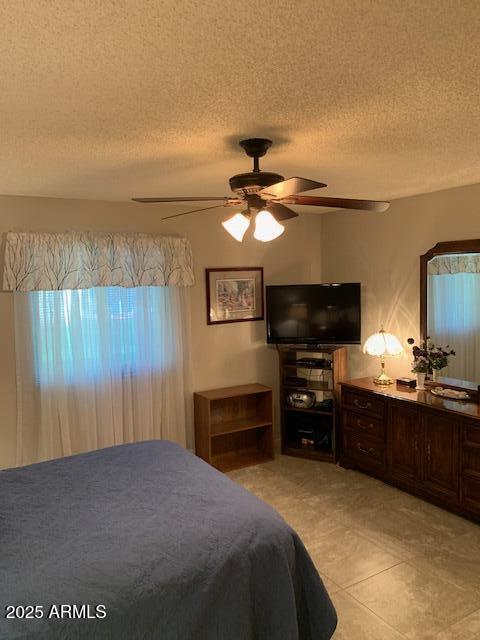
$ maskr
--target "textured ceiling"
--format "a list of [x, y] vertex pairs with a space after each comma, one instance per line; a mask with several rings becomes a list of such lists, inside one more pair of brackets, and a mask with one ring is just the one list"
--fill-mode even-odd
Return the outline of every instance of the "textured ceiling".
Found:
[[391, 199], [480, 181], [480, 14], [478, 0], [424, 0], [269, 0], [155, 0], [0, 0], [1, 37], [0, 42], [0, 193], [119, 200], [136, 195], [229, 195], [228, 176], [250, 169], [250, 162], [236, 143], [244, 136], [270, 136], [275, 142], [262, 167], [288, 176], [299, 175], [329, 183], [321, 194]]

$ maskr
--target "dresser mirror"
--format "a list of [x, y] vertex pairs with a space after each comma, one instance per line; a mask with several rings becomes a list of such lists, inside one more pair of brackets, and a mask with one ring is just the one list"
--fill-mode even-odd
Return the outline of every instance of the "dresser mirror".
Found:
[[420, 258], [420, 318], [422, 339], [429, 335], [433, 343], [444, 348], [448, 345], [455, 350], [456, 356], [450, 357], [448, 367], [442, 371], [442, 376], [480, 383], [480, 240], [455, 241], [439, 243]]

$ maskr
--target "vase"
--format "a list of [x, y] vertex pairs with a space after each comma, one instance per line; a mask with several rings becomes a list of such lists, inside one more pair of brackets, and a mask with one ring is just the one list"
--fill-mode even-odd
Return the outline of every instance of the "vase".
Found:
[[424, 371], [423, 373], [417, 372], [416, 377], [417, 375], [417, 384], [416, 389], [419, 390], [424, 390], [425, 388], [424, 384], [425, 382], [425, 377], [426, 375]]
[[441, 374], [441, 370], [439, 369], [432, 369], [432, 379], [435, 383], [436, 382], [439, 380]]

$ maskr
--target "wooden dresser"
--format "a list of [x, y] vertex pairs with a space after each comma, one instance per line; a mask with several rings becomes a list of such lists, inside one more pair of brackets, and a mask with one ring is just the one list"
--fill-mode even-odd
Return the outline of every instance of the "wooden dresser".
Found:
[[340, 462], [344, 467], [357, 469], [404, 489], [438, 505], [480, 522], [480, 407], [477, 403], [442, 399], [426, 391], [417, 391], [395, 385], [381, 387], [374, 384], [372, 378], [362, 378], [341, 383], [342, 391], [342, 449]]

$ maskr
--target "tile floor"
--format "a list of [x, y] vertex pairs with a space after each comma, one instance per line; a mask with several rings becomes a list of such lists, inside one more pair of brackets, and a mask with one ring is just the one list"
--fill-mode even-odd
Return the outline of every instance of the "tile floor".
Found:
[[480, 526], [456, 516], [365, 475], [333, 465], [279, 455], [274, 461], [229, 473], [230, 477], [273, 506], [299, 534], [307, 547], [332, 598], [338, 614], [339, 624], [333, 640], [480, 640]]

